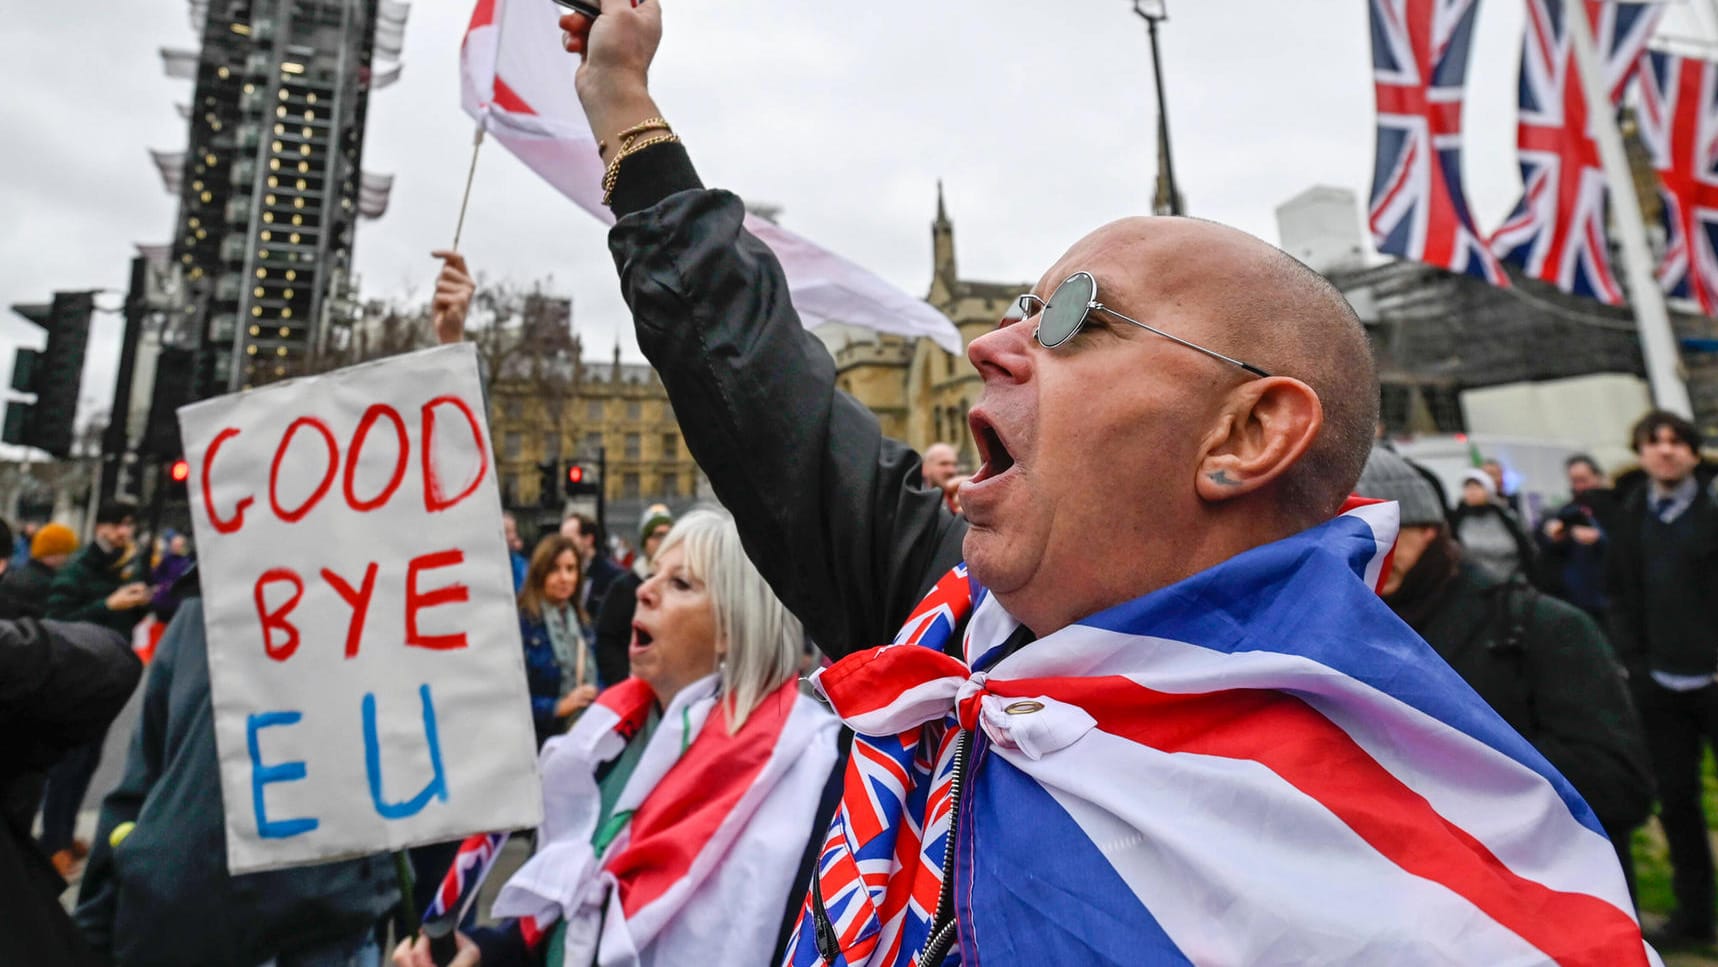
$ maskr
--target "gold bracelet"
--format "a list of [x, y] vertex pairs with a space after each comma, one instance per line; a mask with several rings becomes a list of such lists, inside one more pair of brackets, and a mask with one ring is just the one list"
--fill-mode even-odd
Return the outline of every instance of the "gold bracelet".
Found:
[[619, 166], [621, 161], [649, 147], [659, 144], [675, 142], [680, 140], [676, 134], [668, 133], [639, 141], [631, 138], [618, 152], [606, 167], [604, 179], [605, 184], [611, 187], [618, 174]]
[[613, 192], [618, 180], [620, 165], [625, 159], [656, 145], [681, 142], [679, 136], [672, 133], [667, 133], [642, 140], [630, 142], [621, 148], [607, 166], [603, 180], [603, 196], [602, 205], [610, 206]]
[[[616, 136], [622, 150], [626, 148], [629, 141], [638, 135], [651, 130], [661, 129], [673, 133], [670, 125], [661, 116], [654, 116], [620, 132]], [[607, 140], [599, 140], [598, 145], [599, 155], [606, 153], [608, 145]]]
[[620, 149], [606, 168], [603, 183], [604, 194], [602, 203], [606, 206], [610, 204], [613, 191], [618, 179], [620, 163], [627, 158], [655, 145], [679, 142], [679, 136], [670, 133], [638, 141], [631, 141]]

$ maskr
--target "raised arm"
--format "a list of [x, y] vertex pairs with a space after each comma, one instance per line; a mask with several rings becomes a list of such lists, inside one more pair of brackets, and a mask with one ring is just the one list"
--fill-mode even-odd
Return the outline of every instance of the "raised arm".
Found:
[[[940, 491], [920, 486], [919, 459], [907, 446], [884, 438], [874, 417], [858, 402], [836, 390], [833, 364], [822, 345], [805, 331], [792, 303], [782, 268], [770, 249], [744, 228], [745, 207], [731, 192], [704, 190], [681, 143], [663, 142], [622, 158], [615, 170], [611, 203], [619, 220], [609, 239], [642, 349], [661, 375], [689, 447], [722, 502], [734, 514], [749, 555], [819, 646], [831, 656], [886, 642], [929, 586], [959, 559], [965, 524], [946, 510]], [[610, 0], [594, 26], [577, 14], [563, 19], [570, 50], [588, 55], [578, 74], [578, 91], [608, 160], [626, 149], [621, 134], [661, 116], [647, 89], [646, 74], [662, 29], [658, 4]], [[634, 138], [661, 134], [654, 128]]]

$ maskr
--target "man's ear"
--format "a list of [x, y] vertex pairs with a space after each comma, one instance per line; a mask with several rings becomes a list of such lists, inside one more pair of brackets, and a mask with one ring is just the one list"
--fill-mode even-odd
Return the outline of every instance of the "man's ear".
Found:
[[1203, 500], [1217, 502], [1253, 493], [1279, 479], [1305, 455], [1317, 437], [1323, 421], [1322, 406], [1315, 391], [1303, 381], [1288, 377], [1269, 377], [1248, 382], [1231, 393], [1211, 433], [1206, 438], [1196, 480], [1196, 491]]

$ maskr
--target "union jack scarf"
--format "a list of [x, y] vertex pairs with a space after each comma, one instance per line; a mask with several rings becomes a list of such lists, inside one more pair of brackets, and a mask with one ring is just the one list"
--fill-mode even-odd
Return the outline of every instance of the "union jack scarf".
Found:
[[[939, 581], [893, 644], [849, 655], [813, 681], [856, 734], [844, 787], [785, 961], [795, 967], [928, 967], [935, 964], [1565, 963], [1646, 965], [1657, 959], [1642, 940], [1617, 860], [1595, 816], [1573, 788], [1377, 597], [1396, 535], [1396, 505], [1370, 502], [1308, 531], [1249, 551], [1176, 584], [1091, 616], [1003, 657], [1000, 647], [1019, 625], [959, 567]], [[954, 932], [948, 957], [920, 965], [944, 884], [947, 861]], [[968, 614], [963, 661], [940, 650]]]

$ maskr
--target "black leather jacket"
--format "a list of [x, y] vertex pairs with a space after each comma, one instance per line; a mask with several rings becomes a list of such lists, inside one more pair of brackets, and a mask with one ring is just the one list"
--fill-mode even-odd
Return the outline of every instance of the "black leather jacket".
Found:
[[66, 751], [99, 738], [131, 697], [141, 673], [141, 664], [122, 636], [94, 624], [0, 620], [0, 733], [8, 738], [0, 748], [0, 897], [6, 897], [7, 927], [0, 931], [0, 964], [56, 965], [94, 963], [93, 956], [78, 937], [58, 898], [67, 886], [30, 836], [31, 823], [42, 792], [43, 771]]
[[919, 456], [902, 443], [884, 438], [873, 414], [837, 388], [833, 362], [820, 342], [802, 327], [778, 261], [767, 246], [743, 228], [743, 202], [728, 191], [704, 190], [680, 144], [655, 147], [628, 159], [613, 197], [617, 221], [609, 240], [642, 350], [661, 376], [690, 450], [735, 521], [749, 556], [821, 650], [833, 657], [887, 642], [937, 579], [960, 560], [966, 522], [946, 510], [940, 491], [921, 486]]

